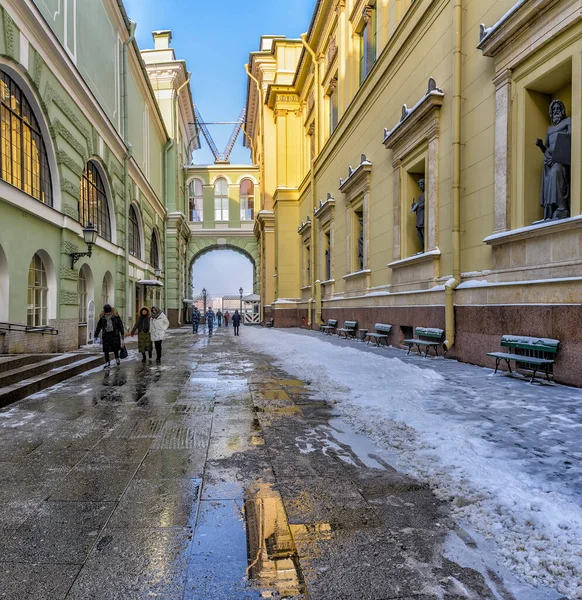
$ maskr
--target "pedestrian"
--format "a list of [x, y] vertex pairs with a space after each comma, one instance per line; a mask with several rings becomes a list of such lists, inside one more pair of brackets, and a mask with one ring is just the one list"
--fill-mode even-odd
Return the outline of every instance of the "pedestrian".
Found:
[[124, 327], [117, 310], [113, 308], [109, 304], [105, 304], [101, 313], [94, 335], [95, 339], [99, 337], [101, 332], [102, 345], [105, 361], [104, 369], [110, 369], [110, 353], [113, 351], [117, 366], [120, 364], [119, 353], [124, 341]]
[[137, 320], [131, 331], [130, 335], [132, 338], [137, 330], [138, 334], [138, 350], [142, 355], [142, 363], [146, 363], [146, 353], [147, 353], [151, 361], [153, 348], [150, 327], [151, 316], [148, 307], [142, 307]]
[[228, 324], [230, 319], [230, 315], [228, 311], [227, 310], [224, 314], [224, 318], [225, 326], [226, 327], [228, 328]]
[[232, 321], [234, 329], [234, 334], [235, 336], [239, 336], [239, 331], [241, 319], [241, 315], [239, 313], [238, 309], [237, 309], [232, 317]]
[[211, 335], [213, 331], [214, 324], [215, 314], [212, 309], [212, 307], [209, 307], [206, 314], [206, 319], [208, 330], [209, 335]]
[[160, 365], [162, 354], [162, 342], [165, 338], [166, 331], [170, 325], [167, 316], [156, 306], [152, 306], [150, 324], [151, 338], [154, 344], [156, 352], [156, 363]]
[[223, 314], [219, 308], [216, 314], [217, 319], [218, 327], [221, 327], [222, 326], [222, 322]]
[[192, 314], [193, 334], [199, 333], [198, 332], [198, 330], [201, 317], [201, 313], [197, 307], [194, 307]]

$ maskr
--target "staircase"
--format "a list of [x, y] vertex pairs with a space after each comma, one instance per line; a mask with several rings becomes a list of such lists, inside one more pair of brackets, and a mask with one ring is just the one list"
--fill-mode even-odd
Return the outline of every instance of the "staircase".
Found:
[[3, 407], [75, 376], [104, 364], [102, 354], [72, 353], [56, 354], [0, 356], [0, 407]]

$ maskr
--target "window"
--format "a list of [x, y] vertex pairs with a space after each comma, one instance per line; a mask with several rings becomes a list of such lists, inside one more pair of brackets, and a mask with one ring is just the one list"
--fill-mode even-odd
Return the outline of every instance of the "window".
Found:
[[339, 118], [338, 89], [337, 91], [337, 78], [334, 78], [331, 83], [330, 88], [329, 99], [330, 121], [330, 136], [337, 126]]
[[0, 131], [1, 179], [23, 191], [38, 200], [50, 206], [53, 205], [51, 180], [46, 149], [37, 120], [28, 101], [16, 83], [5, 73], [0, 70]]
[[189, 183], [188, 192], [189, 190], [189, 211], [190, 221], [195, 222], [203, 222], [203, 185], [201, 181], [196, 179]]
[[249, 221], [254, 219], [254, 182], [248, 179], [246, 179], [241, 182], [240, 189], [240, 203], [241, 221]]
[[77, 289], [78, 293], [79, 311], [79, 323], [83, 324], [87, 323], [87, 283], [83, 268], [79, 272], [78, 284]]
[[129, 250], [130, 254], [138, 258], [141, 258], [141, 242], [139, 225], [137, 213], [134, 206], [131, 204], [129, 214]]
[[331, 280], [332, 276], [331, 269], [331, 254], [332, 250], [331, 245], [331, 234], [329, 230], [327, 233], [324, 233], [324, 238], [325, 260], [325, 280], [327, 281]]
[[105, 306], [106, 304], [110, 304], [111, 299], [110, 294], [110, 287], [108, 279], [106, 274], [103, 279], [102, 283], [101, 302], [101, 306]]
[[221, 178], [216, 181], [215, 186], [215, 221], [229, 221], [229, 207], [228, 188], [228, 184], [226, 180]]
[[371, 70], [376, 60], [376, 11], [375, 7], [367, 7], [365, 15], [365, 24], [360, 35], [360, 84], [363, 82]]
[[152, 235], [150, 251], [150, 264], [155, 268], [153, 269], [159, 268], [159, 251], [158, 236], [156, 231], [154, 228]]
[[91, 161], [86, 164], [81, 182], [79, 205], [79, 221], [84, 227], [92, 223], [97, 229], [101, 237], [111, 241], [111, 229], [109, 208], [102, 178], [95, 164]]
[[47, 306], [48, 288], [46, 271], [41, 257], [37, 254], [35, 254], [29, 266], [28, 287], [27, 325], [31, 326], [43, 326], [47, 324]]

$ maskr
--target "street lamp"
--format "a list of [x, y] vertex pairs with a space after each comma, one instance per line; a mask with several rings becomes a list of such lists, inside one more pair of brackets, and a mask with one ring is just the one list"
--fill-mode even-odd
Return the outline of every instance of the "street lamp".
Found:
[[206, 288], [203, 288], [202, 291], [203, 300], [204, 304], [204, 312], [203, 317], [204, 321], [202, 322], [206, 323], [206, 310], [207, 296], [207, 292]]
[[244, 323], [244, 321], [242, 317], [242, 306], [243, 288], [241, 287], [239, 288], [240, 306], [240, 311], [241, 319]]
[[98, 233], [97, 229], [93, 225], [92, 223], [88, 223], [88, 225], [83, 228], [83, 237], [86, 244], [88, 248], [87, 252], [80, 253], [76, 252], [70, 253], [72, 263], [71, 264], [71, 268], [74, 268], [75, 263], [82, 257], [86, 256], [91, 258], [92, 252], [92, 247], [95, 243]]
[[162, 272], [160, 268], [158, 267], [157, 266], [154, 270], [155, 277], [159, 279], [161, 275]]

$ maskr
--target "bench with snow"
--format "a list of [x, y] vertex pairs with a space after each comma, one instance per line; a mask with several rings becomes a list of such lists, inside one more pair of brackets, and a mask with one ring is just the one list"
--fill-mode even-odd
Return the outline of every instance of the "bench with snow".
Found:
[[266, 321], [265, 326], [268, 328], [273, 328], [274, 326], [274, 318], [272, 317]]
[[337, 333], [340, 338], [343, 335], [346, 339], [351, 338], [355, 339], [356, 335], [357, 325], [357, 321], [345, 321], [343, 327], [337, 330]]
[[517, 367], [525, 370], [532, 371], [532, 377], [529, 383], [533, 383], [537, 372], [542, 371], [544, 372], [548, 381], [550, 381], [549, 372], [550, 368], [555, 362], [555, 356], [558, 351], [560, 342], [554, 339], [509, 335], [503, 335], [501, 341], [500, 345], [506, 348], [510, 348], [513, 352], [497, 352], [485, 353], [489, 356], [495, 358], [496, 362], [495, 373], [497, 373], [501, 359], [507, 363], [509, 372], [513, 374], [510, 363], [510, 361], [514, 361]]
[[328, 319], [327, 324], [320, 327], [321, 333], [330, 335], [329, 334], [333, 333], [337, 326], [338, 322], [337, 320], [332, 319]]
[[371, 341], [375, 342], [376, 346], [380, 346], [383, 342], [388, 347], [388, 338], [393, 325], [387, 324], [376, 323], [374, 326], [375, 332], [370, 333], [370, 332], [367, 333], [364, 339], [367, 340], [368, 346]]
[[403, 344], [408, 345], [408, 351], [407, 356], [411, 351], [413, 346], [416, 346], [419, 354], [422, 354], [422, 348], [424, 348], [425, 356], [426, 358], [431, 347], [433, 348], [437, 357], [439, 354], [438, 349], [442, 344], [442, 339], [444, 334], [444, 330], [435, 328], [417, 327], [415, 330], [415, 334], [417, 338], [403, 340]]

